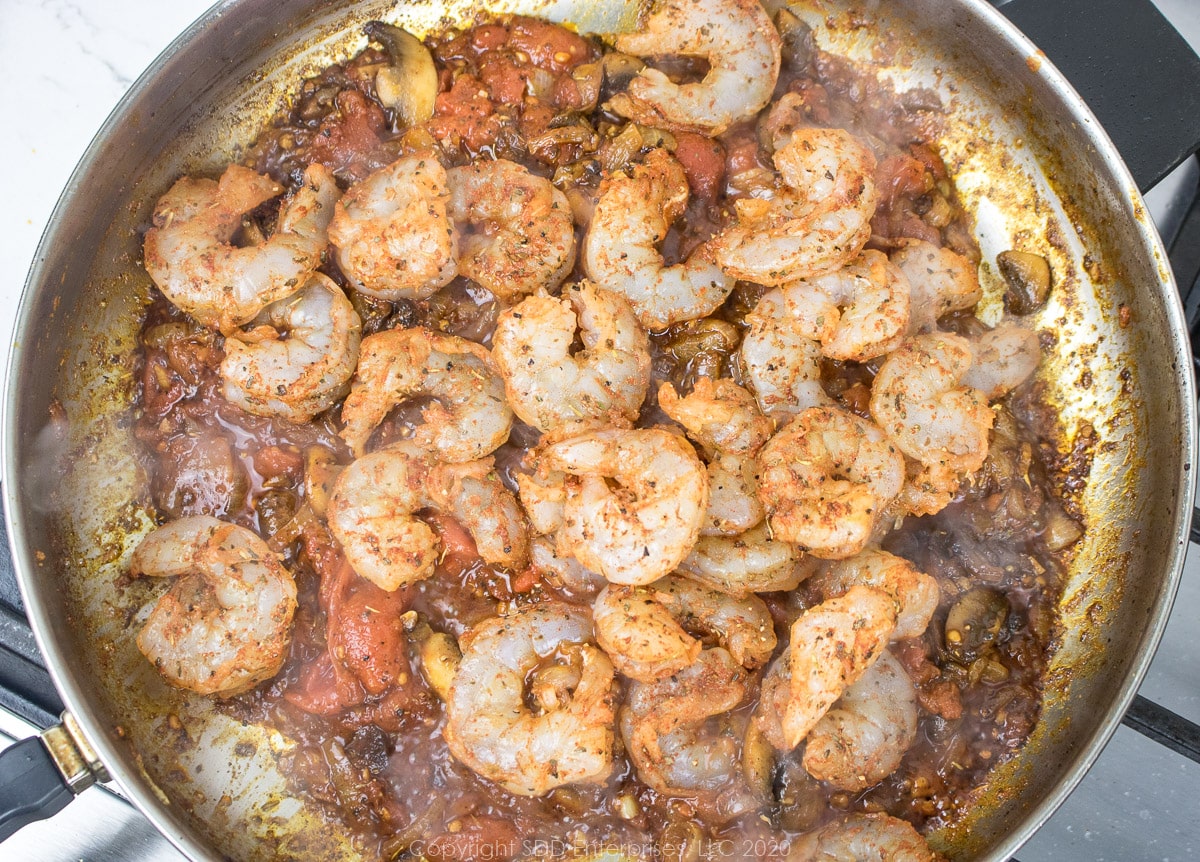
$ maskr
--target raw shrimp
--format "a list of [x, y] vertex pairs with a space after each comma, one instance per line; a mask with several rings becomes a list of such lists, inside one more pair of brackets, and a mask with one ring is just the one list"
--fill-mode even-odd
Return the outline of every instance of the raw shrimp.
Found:
[[297, 291], [320, 263], [339, 190], [330, 171], [316, 163], [305, 170], [302, 184], [283, 206], [275, 233], [261, 245], [239, 248], [230, 244], [245, 215], [282, 191], [271, 179], [239, 165], [230, 165], [218, 180], [182, 178], [156, 203], [152, 227], [144, 238], [144, 264], [153, 281], [171, 302], [203, 324], [227, 332], [255, 318], [264, 307]]
[[811, 567], [802, 562], [802, 556], [791, 543], [773, 538], [764, 524], [736, 536], [726, 537], [701, 537], [678, 568], [680, 572], [713, 588], [736, 597], [743, 597], [753, 593], [792, 590], [811, 573]]
[[811, 407], [825, 406], [833, 403], [820, 383], [821, 355], [818, 343], [802, 335], [787, 313], [782, 291], [773, 290], [762, 297], [746, 319], [749, 324], [740, 348], [739, 357], [744, 374], [763, 413], [781, 422]]
[[549, 181], [508, 160], [498, 159], [450, 169], [446, 172], [450, 191], [447, 211], [459, 232], [458, 272], [482, 285], [503, 301], [512, 301], [524, 295], [557, 287], [572, 269], [575, 258], [575, 237], [571, 209], [566, 196]]
[[995, 328], [971, 339], [972, 363], [962, 378], [962, 384], [978, 390], [990, 401], [1000, 397], [1017, 387], [1032, 375], [1040, 362], [1040, 343], [1036, 333], [1016, 323], [1007, 320]]
[[936, 332], [909, 338], [883, 362], [873, 382], [870, 401], [870, 414], [893, 442], [906, 454], [924, 464], [938, 464], [959, 473], [973, 472], [981, 466], [986, 456], [993, 417], [982, 392], [961, 384], [971, 364], [973, 354], [969, 341], [954, 334]]
[[665, 74], [651, 68], [644, 69], [630, 83], [627, 92], [616, 94], [606, 107], [643, 125], [684, 129], [714, 137], [734, 123], [754, 116], [769, 100], [778, 77], [781, 58], [781, 40], [769, 17], [756, 0], [661, 0], [634, 31], [616, 36], [616, 50], [638, 56], [659, 56], [667, 54], [702, 57], [709, 61], [709, 71], [700, 83], [674, 84]]
[[530, 541], [531, 568], [544, 579], [575, 597], [591, 601], [607, 583], [602, 576], [589, 570], [572, 557], [560, 557], [556, 552], [554, 540], [547, 536], [538, 536]]
[[820, 341], [824, 355], [834, 359], [861, 362], [880, 356], [896, 348], [905, 336], [909, 323], [909, 283], [903, 272], [880, 251], [866, 250], [839, 270], [789, 284], [782, 290], [786, 306], [801, 335]]
[[551, 535], [562, 527], [564, 519], [564, 509], [567, 497], [566, 474], [561, 471], [547, 469], [545, 463], [538, 463], [532, 472], [518, 473], [516, 477], [520, 499], [534, 529], [539, 535]]
[[904, 483], [904, 460], [876, 425], [837, 407], [812, 408], [798, 415], [775, 435], [759, 452], [759, 492], [774, 537], [797, 543], [817, 557], [837, 560], [859, 553], [869, 541], [883, 511], [899, 493]]
[[248, 690], [277, 674], [286, 657], [297, 594], [295, 581], [266, 543], [251, 530], [204, 515], [175, 520], [144, 537], [130, 559], [131, 576], [172, 577], [177, 579], [158, 600], [137, 637], [138, 647], [172, 685], [202, 694], [228, 697]]
[[916, 569], [909, 561], [878, 549], [868, 549], [850, 558], [826, 563], [809, 582], [826, 599], [843, 594], [856, 583], [885, 590], [898, 604], [898, 616], [893, 637], [897, 639], [917, 637], [924, 632], [938, 604], [940, 596], [937, 580]]
[[432, 528], [414, 515], [422, 508], [433, 508], [454, 516], [470, 533], [485, 562], [517, 567], [528, 561], [528, 531], [519, 503], [501, 483], [490, 458], [468, 463], [437, 463], [411, 445], [399, 445], [364, 456], [347, 466], [336, 478], [326, 511], [329, 528], [356, 572], [387, 592], [433, 575], [442, 546]]
[[730, 276], [774, 286], [830, 272], [856, 257], [870, 237], [877, 194], [873, 178], [876, 165], [872, 152], [852, 135], [841, 129], [799, 128], [773, 156], [783, 187], [775, 189], [774, 198], [740, 198], [735, 201], [737, 220], [710, 242], [719, 264]]
[[840, 790], [858, 792], [874, 785], [895, 771], [916, 737], [918, 717], [916, 691], [903, 666], [885, 649], [874, 664], [854, 683], [847, 688], [841, 697], [815, 725], [806, 740], [803, 765], [810, 775]]
[[787, 862], [934, 862], [942, 858], [931, 850], [925, 840], [909, 822], [885, 814], [851, 814], [791, 841]]
[[775, 647], [776, 638], [770, 613], [762, 600], [754, 596], [737, 599], [682, 577], [668, 576], [644, 587], [609, 585], [599, 595], [592, 606], [597, 641], [610, 657], [619, 672], [643, 682], [654, 682], [686, 668], [698, 658], [703, 646], [701, 641], [688, 632], [698, 630], [713, 638], [725, 648], [740, 665], [753, 668], [765, 664]]
[[601, 286], [626, 297], [644, 326], [655, 331], [677, 322], [707, 316], [720, 306], [735, 284], [713, 260], [706, 245], [695, 249], [685, 262], [667, 267], [656, 245], [664, 239], [671, 224], [683, 214], [688, 198], [688, 183], [682, 167], [665, 149], [651, 150], [643, 164], [635, 165], [631, 177], [619, 173], [604, 179], [583, 247], [583, 262], [589, 277]]
[[906, 245], [891, 254], [891, 260], [907, 277], [910, 287], [910, 314], [908, 331], [912, 334], [935, 329], [937, 320], [949, 312], [974, 308], [983, 295], [976, 268], [967, 258], [950, 250], [920, 240], [910, 240]]
[[897, 616], [896, 603], [884, 590], [857, 584], [840, 597], [828, 599], [804, 612], [792, 625], [789, 646], [772, 664], [763, 680], [759, 706], [754, 717], [760, 730], [777, 749], [788, 750], [795, 748], [842, 695], [878, 658], [885, 649], [894, 629]]
[[337, 251], [337, 261], [342, 271], [360, 291], [385, 300], [426, 298], [451, 281], [458, 272], [458, 235], [447, 213], [450, 195], [446, 172], [431, 149], [402, 158], [351, 186], [337, 206], [328, 234]]
[[431, 449], [447, 461], [474, 461], [492, 452], [508, 438], [513, 414], [505, 399], [504, 386], [487, 349], [471, 341], [418, 328], [378, 332], [362, 340], [358, 368], [342, 409], [343, 437], [357, 456], [363, 453], [372, 433], [398, 403], [416, 396], [427, 396], [435, 400], [421, 411], [425, 423], [415, 428], [411, 440], [421, 448]]
[[[564, 784], [603, 781], [612, 770], [614, 741], [614, 669], [605, 654], [592, 643], [592, 625], [587, 610], [554, 600], [505, 618], [493, 617], [473, 627], [459, 640], [463, 656], [450, 688], [444, 736], [451, 753], [472, 770], [517, 795], [538, 796]], [[526, 680], [539, 709], [531, 710], [526, 697]]]
[[707, 473], [691, 445], [677, 435], [661, 429], [598, 430], [550, 445], [538, 457], [546, 468], [567, 474], [562, 526], [557, 535], [559, 552], [572, 554], [586, 567], [601, 574], [612, 583], [632, 585], [647, 584], [674, 570], [696, 542], [707, 506], [708, 494]]
[[[623, 297], [584, 282], [566, 287], [560, 299], [539, 292], [500, 314], [493, 340], [492, 356], [503, 378], [508, 399], [515, 413], [525, 422], [544, 432], [567, 433], [569, 428], [592, 424], [631, 426], [645, 398], [649, 381], [650, 359], [647, 335]], [[577, 323], [584, 349], [571, 354]]]
[[225, 340], [225, 357], [220, 365], [224, 398], [253, 414], [279, 417], [301, 424], [333, 405], [346, 394], [359, 357], [361, 320], [342, 290], [328, 277], [314, 272], [298, 293], [267, 306], [255, 319], [249, 331], [234, 330]]

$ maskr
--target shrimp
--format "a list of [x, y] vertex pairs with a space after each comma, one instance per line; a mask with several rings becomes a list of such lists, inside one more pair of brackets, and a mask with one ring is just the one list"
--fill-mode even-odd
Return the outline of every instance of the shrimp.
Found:
[[807, 737], [802, 763], [810, 775], [840, 790], [859, 792], [878, 783], [897, 769], [904, 754], [914, 742], [917, 731], [918, 713], [916, 691], [903, 666], [885, 649], [874, 664], [854, 683], [848, 687], [837, 702], [817, 723]]
[[974, 308], [982, 297], [982, 291], [975, 266], [964, 256], [924, 241], [910, 240], [906, 245], [891, 254], [890, 261], [904, 273], [910, 286], [910, 313], [908, 331], [912, 334], [934, 330], [938, 319], [949, 312]]
[[753, 593], [792, 590], [812, 572], [805, 566], [800, 553], [790, 543], [775, 539], [763, 524], [738, 535], [730, 537], [702, 537], [679, 566], [679, 571], [700, 582], [734, 597], [744, 597]]
[[328, 237], [337, 250], [337, 263], [358, 291], [384, 300], [424, 299], [451, 281], [458, 273], [458, 234], [446, 212], [451, 197], [446, 173], [432, 150], [403, 157], [351, 186], [336, 207]]
[[679, 85], [664, 74], [648, 67], [630, 82], [627, 92], [615, 94], [606, 107], [643, 125], [695, 131], [713, 137], [740, 120], [752, 117], [768, 103], [778, 78], [781, 59], [781, 38], [758, 0], [660, 0], [635, 31], [616, 36], [616, 50], [638, 56], [673, 54], [703, 57], [709, 61], [709, 71], [701, 82]]
[[225, 356], [220, 366], [224, 398], [252, 414], [279, 417], [303, 424], [344, 397], [358, 361], [361, 326], [360, 318], [341, 289], [328, 277], [314, 272], [298, 293], [267, 306], [256, 318], [250, 331], [234, 331], [225, 340]]
[[572, 557], [561, 557], [557, 554], [553, 539], [546, 536], [537, 536], [530, 543], [531, 568], [545, 580], [579, 598], [593, 600], [607, 582], [602, 576], [589, 570]]
[[547, 180], [510, 161], [501, 159], [454, 168], [446, 171], [450, 192], [447, 211], [459, 233], [458, 272], [482, 285], [503, 301], [512, 301], [524, 295], [557, 287], [573, 267], [575, 258], [575, 237], [571, 209], [566, 197]]
[[528, 531], [519, 503], [501, 483], [490, 458], [468, 463], [440, 464], [407, 443], [363, 456], [346, 467], [335, 480], [326, 511], [329, 528], [356, 573], [389, 592], [433, 575], [442, 546], [432, 528], [414, 514], [427, 506], [452, 515], [465, 527], [475, 541], [479, 555], [487, 562], [514, 567], [523, 566], [528, 559]]
[[843, 594], [856, 583], [882, 589], [896, 601], [899, 611], [893, 638], [898, 639], [917, 637], [924, 632], [939, 602], [940, 594], [937, 582], [934, 578], [916, 569], [909, 561], [879, 549], [867, 549], [851, 558], [826, 563], [810, 582], [824, 598], [830, 598]]
[[839, 408], [811, 408], [794, 418], [767, 443], [757, 457], [760, 469], [759, 492], [774, 537], [797, 543], [819, 558], [837, 559], [853, 556], [866, 546], [884, 510], [900, 492], [904, 481], [904, 460], [876, 425]]
[[[460, 640], [462, 658], [450, 688], [443, 734], [452, 755], [471, 769], [516, 795], [539, 796], [558, 786], [582, 782], [602, 782], [612, 771], [615, 737], [614, 671], [606, 655], [592, 643], [592, 623], [586, 610], [554, 600], [505, 618], [493, 617], [474, 626]], [[536, 701], [537, 709], [530, 709], [529, 699]], [[532, 698], [525, 696], [528, 681]]]
[[144, 537], [130, 559], [131, 577], [172, 577], [177, 579], [155, 604], [136, 640], [139, 648], [171, 685], [206, 695], [233, 696], [273, 677], [281, 668], [288, 652], [291, 622], [297, 606], [297, 590], [293, 578], [263, 540], [248, 529], [207, 516], [193, 516], [173, 521]]
[[776, 189], [773, 199], [741, 198], [735, 201], [736, 221], [710, 241], [717, 261], [728, 275], [766, 285], [776, 286], [833, 271], [858, 255], [869, 238], [877, 197], [874, 181], [875, 159], [871, 151], [849, 133], [839, 129], [801, 128], [773, 156], [783, 187]]
[[674, 675], [654, 683], [634, 683], [630, 686], [626, 704], [620, 711], [620, 727], [627, 751], [641, 781], [657, 791], [674, 795], [684, 792], [723, 790], [740, 771], [738, 760], [738, 737], [730, 726], [728, 712], [738, 706], [746, 696], [746, 672], [724, 648], [713, 648], [700, 653], [696, 661]]
[[561, 471], [547, 469], [544, 463], [537, 463], [534, 472], [518, 473], [516, 477], [520, 499], [534, 529], [539, 535], [548, 535], [556, 533], [562, 526], [564, 521], [564, 510], [567, 497], [566, 474]]
[[448, 461], [474, 461], [490, 453], [506, 441], [512, 424], [512, 412], [505, 399], [503, 382], [487, 349], [473, 342], [421, 328], [380, 331], [362, 340], [357, 371], [342, 409], [343, 437], [357, 456], [363, 453], [373, 431], [397, 404], [414, 396], [428, 396], [435, 400], [421, 411], [424, 423], [416, 428], [411, 438], [420, 448], [431, 449]]
[[903, 272], [879, 251], [865, 250], [840, 270], [788, 284], [783, 291], [786, 306], [801, 335], [820, 341], [824, 355], [834, 359], [863, 362], [892, 351], [904, 339], [909, 323], [909, 283]]
[[986, 457], [993, 417], [982, 392], [961, 384], [971, 364], [973, 355], [970, 343], [958, 335], [937, 332], [909, 338], [883, 362], [873, 382], [869, 406], [872, 417], [900, 450], [926, 465], [939, 464], [960, 474], [979, 469]]
[[772, 664], [763, 680], [759, 706], [754, 718], [763, 734], [779, 750], [789, 751], [797, 746], [849, 687], [860, 678], [885, 650], [895, 626], [897, 615], [896, 603], [885, 591], [857, 584], [841, 596], [827, 600], [805, 611], [792, 625], [789, 646]]
[[227, 332], [255, 318], [264, 307], [296, 292], [320, 263], [339, 190], [330, 171], [316, 163], [306, 169], [301, 186], [283, 206], [275, 233], [261, 245], [239, 248], [230, 244], [244, 216], [282, 191], [272, 180], [239, 165], [230, 165], [218, 181], [187, 178], [179, 179], [155, 205], [153, 225], [144, 238], [144, 263], [153, 281], [171, 302], [204, 325]]
[[684, 627], [700, 630], [716, 639], [741, 666], [754, 668], [766, 663], [775, 647], [776, 641], [772, 620], [766, 605], [755, 596], [737, 599], [681, 577], [668, 576], [645, 587], [610, 585], [603, 589], [593, 604], [593, 616], [597, 641], [609, 656], [618, 671], [641, 682], [655, 682], [686, 668], [698, 658], [704, 645]]
[[[503, 379], [509, 403], [523, 421], [545, 432], [566, 433], [587, 423], [629, 427], [636, 419], [649, 384], [650, 356], [647, 336], [624, 298], [584, 281], [565, 288], [561, 299], [539, 292], [500, 314], [493, 340], [492, 355]], [[584, 349], [572, 354], [577, 324]]]
[[566, 473], [566, 499], [563, 505], [563, 523], [557, 534], [558, 550], [575, 556], [584, 566], [603, 575], [611, 583], [634, 585], [648, 584], [675, 569], [695, 544], [707, 505], [708, 487], [706, 471], [691, 445], [677, 435], [661, 429], [594, 431], [553, 444], [541, 452], [538, 459], [546, 468]]
[[963, 385], [979, 390], [988, 401], [996, 399], [1016, 388], [1033, 374], [1040, 362], [1040, 343], [1036, 333], [1016, 323], [1005, 322], [971, 340], [972, 362], [961, 381]]
[[654, 149], [647, 155], [643, 164], [634, 166], [632, 176], [617, 174], [604, 179], [583, 247], [583, 264], [591, 280], [626, 297], [643, 325], [650, 330], [662, 329], [676, 322], [708, 316], [721, 305], [735, 284], [713, 260], [706, 246], [694, 250], [685, 262], [667, 267], [656, 246], [665, 238], [671, 224], [683, 214], [688, 198], [688, 183], [682, 167], [665, 149]]
[[942, 858], [931, 850], [925, 840], [909, 822], [884, 814], [851, 814], [792, 841], [788, 856], [789, 862], [936, 862]]
[[825, 392], [820, 381], [821, 355], [818, 343], [802, 335], [788, 314], [782, 291], [773, 290], [762, 297], [746, 319], [749, 324], [740, 348], [739, 356], [744, 375], [763, 413], [781, 422], [809, 408], [830, 405], [834, 402]]

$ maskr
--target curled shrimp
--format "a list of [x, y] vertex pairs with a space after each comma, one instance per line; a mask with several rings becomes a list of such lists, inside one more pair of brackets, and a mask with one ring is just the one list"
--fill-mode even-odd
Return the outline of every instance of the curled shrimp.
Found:
[[802, 561], [802, 556], [791, 543], [774, 538], [764, 524], [735, 536], [701, 537], [688, 555], [678, 567], [680, 572], [719, 591], [735, 597], [744, 597], [753, 593], [792, 590], [812, 572]]
[[566, 497], [562, 510], [562, 525], [557, 534], [559, 550], [573, 555], [586, 567], [601, 574], [612, 583], [631, 585], [647, 584], [672, 571], [695, 545], [707, 506], [708, 490], [707, 473], [691, 445], [673, 433], [660, 429], [594, 431], [550, 445], [538, 457], [546, 469], [561, 471], [566, 477]]
[[502, 484], [489, 458], [467, 463], [432, 463], [428, 456], [407, 445], [387, 448], [355, 460], [337, 476], [325, 511], [329, 527], [355, 572], [388, 592], [433, 575], [442, 546], [432, 528], [415, 516], [420, 509], [433, 508], [451, 515], [463, 525], [474, 539], [480, 557], [490, 563], [519, 567], [528, 560], [528, 531], [519, 503]]
[[809, 408], [833, 404], [821, 385], [821, 355], [819, 343], [801, 334], [787, 310], [782, 291], [773, 290], [762, 297], [746, 319], [749, 325], [738, 352], [742, 370], [762, 412], [775, 419], [782, 421]]
[[[648, 388], [650, 361], [648, 337], [623, 297], [584, 282], [566, 287], [560, 299], [539, 292], [500, 314], [493, 340], [492, 355], [501, 374], [512, 410], [525, 422], [544, 432], [564, 433], [564, 429], [587, 424], [633, 425]], [[583, 349], [572, 354], [577, 325]]]
[[874, 181], [875, 158], [868, 148], [849, 133], [839, 129], [798, 128], [773, 157], [782, 183], [771, 199], [741, 198], [735, 201], [737, 220], [710, 242], [717, 261], [728, 275], [766, 285], [776, 286], [833, 271], [858, 255], [869, 238], [877, 197]]
[[341, 289], [326, 276], [314, 272], [298, 293], [269, 305], [255, 318], [249, 331], [236, 330], [225, 339], [225, 356], [220, 366], [224, 398], [253, 414], [279, 417], [303, 424], [344, 397], [358, 361], [361, 326], [360, 318]]
[[510, 301], [538, 290], [551, 290], [562, 282], [573, 266], [575, 257], [575, 237], [571, 209], [566, 197], [547, 180], [508, 160], [497, 159], [449, 169], [446, 173], [450, 190], [447, 212], [459, 231], [458, 272], [482, 285], [502, 300]]
[[890, 352], [903, 340], [909, 325], [909, 283], [903, 272], [879, 251], [865, 250], [843, 267], [830, 273], [791, 283], [784, 288], [783, 294], [787, 308], [800, 333], [821, 343], [824, 355], [834, 359], [862, 362]]
[[474, 771], [517, 795], [541, 795], [556, 787], [574, 783], [603, 781], [612, 770], [614, 741], [614, 669], [605, 654], [592, 643], [592, 623], [586, 610], [555, 600], [503, 618], [493, 617], [473, 627], [459, 640], [463, 655], [450, 687], [444, 736], [451, 754]]
[[781, 39], [758, 0], [661, 0], [634, 32], [622, 34], [614, 39], [618, 51], [639, 56], [672, 54], [702, 57], [709, 61], [709, 71], [701, 82], [679, 85], [657, 70], [646, 68], [630, 82], [627, 92], [616, 94], [607, 105], [615, 112], [644, 125], [693, 130], [713, 137], [734, 123], [753, 116], [769, 101], [778, 77], [781, 58]]
[[351, 186], [336, 207], [328, 237], [337, 250], [338, 265], [359, 291], [386, 300], [425, 298], [450, 282], [458, 272], [458, 236], [448, 216], [449, 193], [447, 174], [431, 150], [401, 158]]
[[363, 453], [372, 433], [396, 405], [412, 397], [426, 396], [435, 400], [421, 411], [424, 423], [414, 430], [411, 440], [422, 449], [430, 449], [448, 461], [473, 461], [491, 453], [508, 438], [513, 416], [505, 397], [503, 382], [486, 348], [461, 338], [416, 328], [380, 331], [362, 340], [357, 371], [342, 409], [343, 437], [357, 456]]
[[896, 602], [898, 607], [898, 617], [893, 635], [894, 639], [918, 637], [925, 631], [939, 602], [940, 592], [935, 578], [916, 569], [909, 561], [880, 549], [868, 549], [848, 559], [826, 562], [810, 582], [825, 599], [843, 594], [856, 583], [885, 590]]
[[904, 481], [904, 460], [876, 425], [839, 408], [811, 408], [792, 419], [759, 452], [759, 491], [773, 535], [785, 541], [796, 542], [818, 558], [838, 559], [854, 555], [866, 546], [884, 510], [900, 492]]
[[202, 694], [228, 697], [248, 690], [277, 674], [286, 658], [291, 622], [297, 606], [295, 581], [266, 543], [251, 530], [207, 516], [194, 516], [173, 521], [146, 536], [132, 554], [130, 568], [132, 577], [174, 577], [176, 582], [157, 600], [136, 640], [139, 648], [170, 684]]
[[895, 771], [916, 737], [918, 717], [916, 690], [902, 665], [885, 649], [859, 679], [847, 688], [840, 698], [816, 724], [806, 738], [803, 766], [810, 775], [840, 790], [858, 792], [874, 785]]
[[275, 233], [261, 245], [238, 248], [230, 244], [245, 214], [279, 194], [281, 188], [268, 178], [240, 165], [230, 165], [218, 180], [180, 178], [155, 205], [152, 228], [145, 234], [144, 263], [153, 281], [171, 302], [204, 325], [227, 332], [255, 318], [264, 307], [295, 292], [318, 265], [327, 243], [327, 229], [334, 214], [339, 189], [331, 173], [319, 164], [305, 170], [302, 184], [282, 208]]
[[1016, 388], [1033, 374], [1040, 362], [1040, 343], [1036, 333], [1016, 323], [1007, 321], [971, 340], [972, 362], [961, 381], [963, 385], [979, 390], [988, 401], [998, 398]]
[[688, 199], [688, 182], [682, 167], [665, 149], [651, 150], [643, 164], [635, 165], [631, 177], [619, 173], [604, 179], [584, 243], [583, 262], [589, 277], [600, 285], [626, 297], [644, 326], [655, 331], [677, 322], [707, 316], [720, 306], [735, 284], [713, 260], [706, 246], [696, 248], [685, 262], [667, 267], [656, 245], [664, 239], [671, 224], [682, 215]]
[[960, 473], [977, 471], [985, 459], [993, 416], [982, 393], [961, 383], [972, 362], [972, 348], [967, 340], [957, 335], [936, 332], [909, 338], [883, 362], [873, 382], [869, 407], [873, 418], [901, 451], [926, 465], [940, 465]]
[[699, 657], [703, 644], [684, 627], [697, 629], [716, 639], [741, 666], [753, 668], [765, 664], [775, 647], [776, 639], [770, 613], [762, 600], [754, 596], [737, 599], [679, 576], [668, 576], [644, 587], [609, 585], [603, 589], [593, 604], [593, 616], [597, 641], [609, 656], [618, 671], [641, 682], [654, 682], [686, 668]]
[[966, 257], [924, 241], [912, 240], [891, 254], [890, 259], [905, 275], [910, 287], [910, 315], [908, 331], [913, 334], [935, 329], [937, 320], [949, 312], [974, 308], [982, 297], [982, 291], [975, 266]]
[[849, 687], [860, 678], [885, 650], [894, 629], [897, 616], [895, 601], [883, 590], [857, 584], [841, 596], [826, 600], [804, 612], [792, 625], [787, 649], [772, 664], [763, 680], [759, 706], [754, 718], [764, 735], [778, 750], [791, 750], [797, 746]]
[[531, 569], [556, 587], [580, 599], [593, 600], [607, 582], [602, 576], [589, 570], [572, 557], [559, 556], [556, 550], [554, 540], [550, 537], [542, 535], [531, 540], [530, 547]]
[[932, 851], [925, 840], [909, 822], [885, 814], [851, 814], [796, 839], [790, 844], [788, 862], [934, 862], [942, 858]]

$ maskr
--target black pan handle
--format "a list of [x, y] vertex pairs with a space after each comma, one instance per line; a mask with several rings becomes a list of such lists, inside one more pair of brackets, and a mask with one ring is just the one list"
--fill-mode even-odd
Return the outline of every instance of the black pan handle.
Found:
[[40, 737], [30, 737], [12, 745], [0, 753], [0, 842], [30, 823], [53, 816], [71, 801], [75, 794], [68, 785], [48, 749]]

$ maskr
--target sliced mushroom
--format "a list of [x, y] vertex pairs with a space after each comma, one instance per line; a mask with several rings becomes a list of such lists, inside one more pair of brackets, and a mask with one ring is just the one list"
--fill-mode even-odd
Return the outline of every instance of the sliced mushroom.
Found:
[[811, 27], [784, 5], [776, 14], [775, 23], [782, 41], [781, 55], [784, 63], [789, 67], [795, 69], [802, 69], [808, 66], [815, 54], [815, 44]]
[[601, 102], [605, 102], [615, 94], [625, 90], [634, 77], [638, 75], [645, 66], [644, 60], [633, 56], [615, 52], [604, 55], [601, 61], [601, 65], [603, 74], [599, 97]]
[[1006, 309], [1013, 314], [1022, 315], [1034, 312], [1045, 303], [1051, 288], [1051, 276], [1049, 264], [1043, 256], [1016, 250], [1008, 250], [997, 255], [997, 265], [1009, 288], [1005, 294], [1004, 299]]
[[375, 77], [376, 92], [381, 103], [394, 111], [404, 127], [423, 123], [432, 117], [438, 88], [438, 74], [430, 51], [418, 38], [400, 28], [377, 21], [370, 21], [363, 28], [368, 38], [382, 45], [390, 57], [391, 65], [378, 70]]
[[970, 663], [989, 645], [998, 637], [1008, 617], [1010, 606], [1006, 597], [996, 590], [986, 587], [975, 587], [963, 594], [950, 609], [945, 624], [945, 642], [947, 651], [962, 663]]

